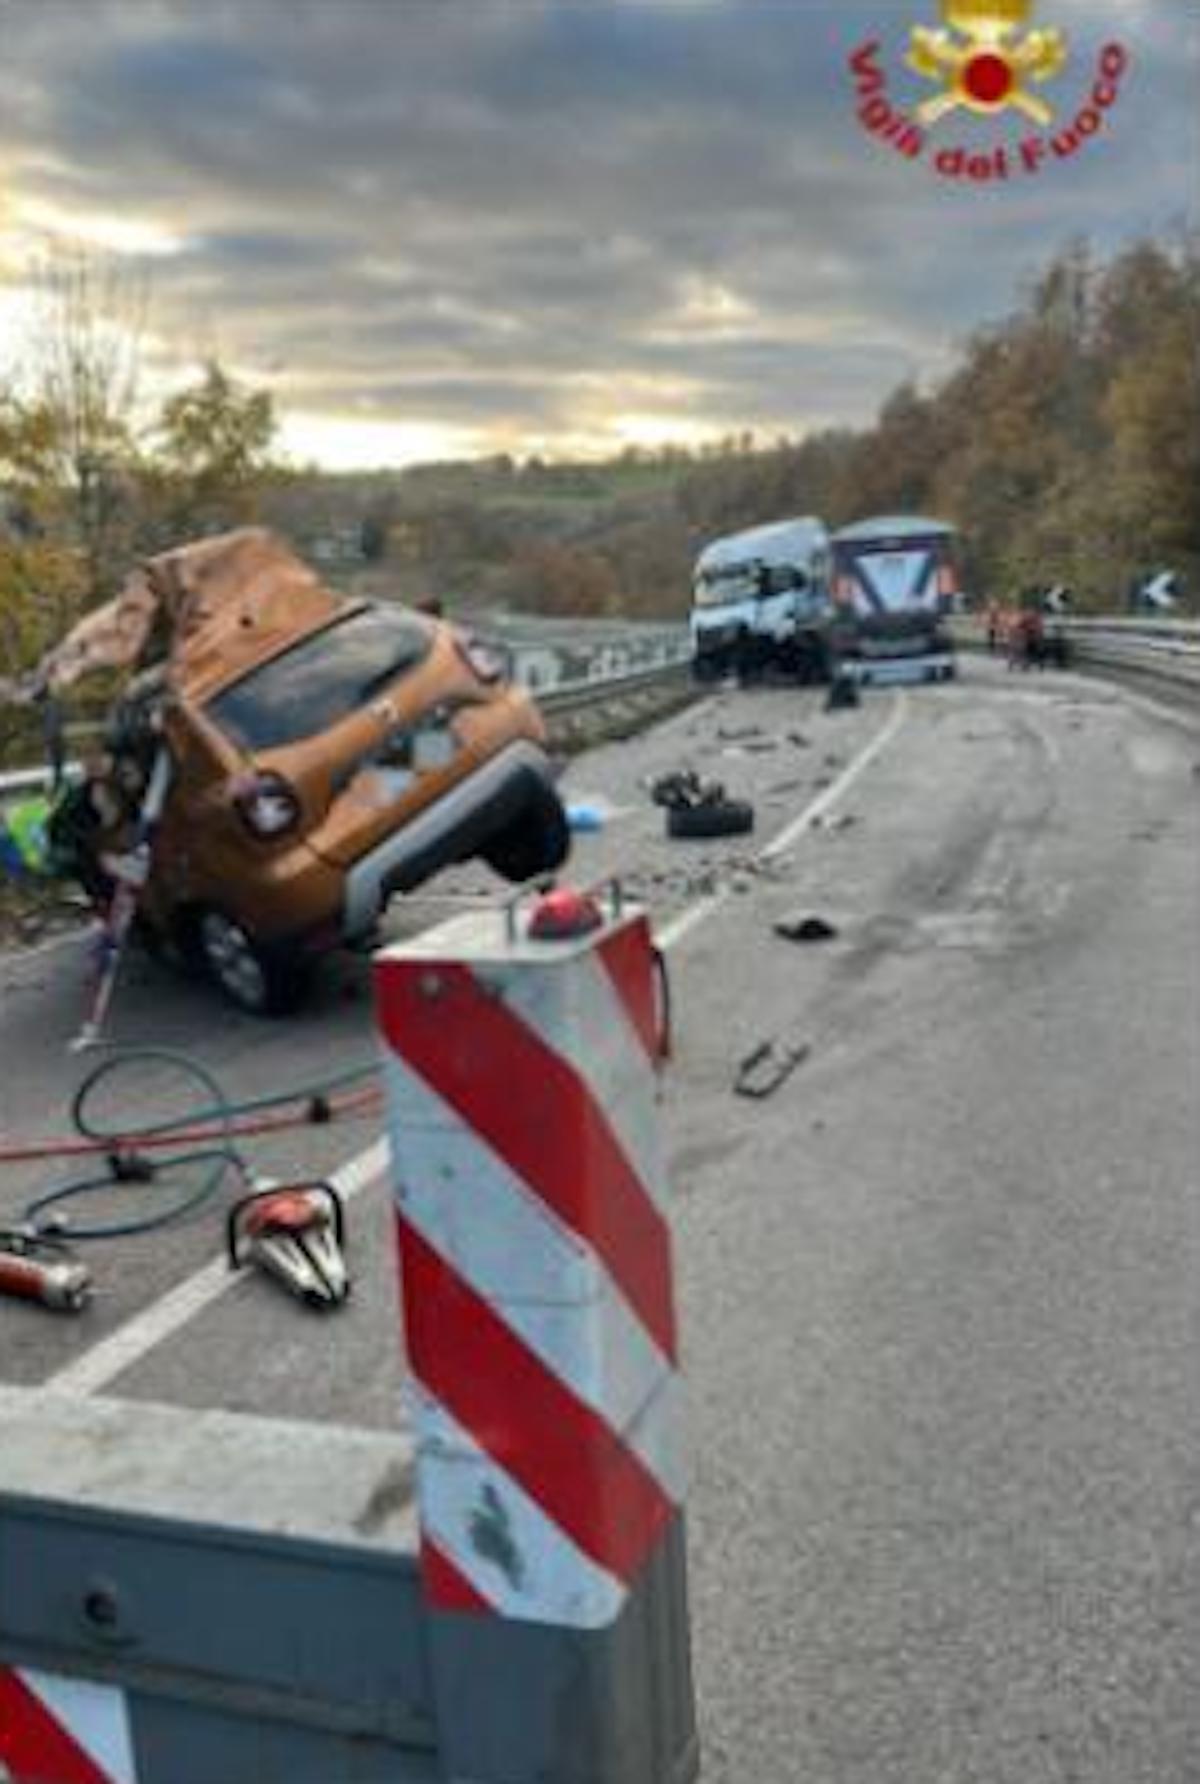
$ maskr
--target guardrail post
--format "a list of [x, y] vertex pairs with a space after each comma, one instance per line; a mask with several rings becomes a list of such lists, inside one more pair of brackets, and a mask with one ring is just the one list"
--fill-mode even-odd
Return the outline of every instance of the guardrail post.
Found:
[[698, 1774], [686, 1600], [676, 1328], [659, 1116], [665, 1016], [645, 914], [618, 910], [587, 933], [550, 941], [531, 938], [524, 913], [472, 912], [376, 957], [377, 1000], [384, 1047], [404, 1322], [415, 1410], [422, 1565], [442, 1766], [460, 1784], [686, 1784]]

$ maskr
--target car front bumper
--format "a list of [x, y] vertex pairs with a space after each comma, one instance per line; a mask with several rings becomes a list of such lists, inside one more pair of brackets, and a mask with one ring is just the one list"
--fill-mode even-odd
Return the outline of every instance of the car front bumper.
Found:
[[355, 863], [346, 873], [341, 925], [344, 940], [352, 943], [369, 934], [392, 894], [412, 889], [443, 867], [470, 856], [514, 820], [543, 790], [553, 787], [553, 773], [545, 750], [527, 738], [511, 743], [449, 789]]

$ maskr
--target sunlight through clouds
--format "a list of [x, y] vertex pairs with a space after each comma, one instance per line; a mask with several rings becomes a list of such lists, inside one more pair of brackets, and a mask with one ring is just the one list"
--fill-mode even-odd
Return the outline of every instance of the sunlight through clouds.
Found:
[[156, 376], [167, 379], [211, 341], [230, 364], [263, 368], [295, 451], [340, 461], [478, 450], [599, 451], [616, 439], [697, 439], [746, 430], [797, 435], [828, 420], [862, 425], [899, 377], [937, 378], [955, 341], [1012, 307], [1025, 280], [1072, 236], [1087, 236], [1101, 255], [1195, 215], [1197, 33], [1176, 0], [1052, 0], [1084, 64], [1108, 33], [1129, 41], [1132, 75], [1110, 129], [1076, 163], [1002, 192], [956, 187], [908, 165], [859, 126], [847, 56], [868, 33], [902, 42], [913, 16], [873, 0], [542, 0], [517, 4], [213, 4], [8, 0], [0, 84], [0, 324], [10, 358], [30, 261], [47, 238], [73, 241], [147, 269]]

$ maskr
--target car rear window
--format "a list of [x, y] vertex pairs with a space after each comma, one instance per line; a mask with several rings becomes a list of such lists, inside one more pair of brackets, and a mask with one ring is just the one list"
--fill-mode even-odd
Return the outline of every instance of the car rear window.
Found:
[[207, 714], [238, 746], [251, 751], [280, 747], [320, 734], [428, 656], [432, 637], [426, 625], [402, 607], [374, 607], [358, 610], [265, 663], [216, 695], [207, 705]]

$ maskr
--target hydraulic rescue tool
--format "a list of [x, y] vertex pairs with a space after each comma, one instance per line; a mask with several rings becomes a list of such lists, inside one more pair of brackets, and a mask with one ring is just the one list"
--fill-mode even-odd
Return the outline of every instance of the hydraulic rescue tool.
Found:
[[38, 1303], [51, 1310], [74, 1313], [82, 1311], [91, 1297], [91, 1278], [88, 1270], [61, 1241], [17, 1229], [0, 1229], [0, 1295]]
[[100, 1045], [125, 948], [138, 913], [139, 900], [150, 874], [154, 840], [170, 789], [172, 770], [171, 757], [165, 744], [160, 741], [139, 810], [131, 849], [123, 857], [108, 857], [105, 862], [114, 882], [106, 914], [96, 937], [96, 972], [90, 1010], [70, 1045], [71, 1051], [79, 1052]]
[[342, 1201], [330, 1184], [317, 1182], [309, 1184], [267, 1187], [239, 1200], [229, 1212], [227, 1227], [228, 1259], [235, 1269], [251, 1261], [276, 1278], [292, 1295], [310, 1306], [325, 1310], [346, 1302], [351, 1288], [343, 1256], [344, 1216]]

